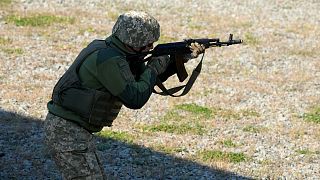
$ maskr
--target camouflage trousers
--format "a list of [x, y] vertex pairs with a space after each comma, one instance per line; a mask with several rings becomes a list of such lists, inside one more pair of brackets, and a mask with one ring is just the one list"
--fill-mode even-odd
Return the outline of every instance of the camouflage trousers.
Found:
[[61, 173], [64, 179], [106, 179], [101, 161], [96, 150], [94, 142], [94, 136], [86, 130], [77, 124], [54, 115], [48, 112], [45, 122], [45, 140], [46, 148], [48, 152], [52, 157]]

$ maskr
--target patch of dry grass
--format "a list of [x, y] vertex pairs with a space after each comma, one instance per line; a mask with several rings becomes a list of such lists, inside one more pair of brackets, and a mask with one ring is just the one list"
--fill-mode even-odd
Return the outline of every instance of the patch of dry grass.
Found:
[[23, 85], [19, 84], [19, 85], [16, 84], [2, 83], [0, 86], [1, 89], [5, 89], [6, 90], [2, 92], [3, 97], [4, 97], [7, 99], [15, 99], [16, 101], [23, 102], [32, 102], [36, 100], [42, 99], [45, 97], [39, 95], [47, 94], [45, 90], [43, 89], [41, 85], [37, 85], [33, 83], [24, 83]]
[[27, 26], [40, 27], [44, 27], [49, 26], [55, 23], [62, 23], [73, 24], [75, 19], [71, 17], [63, 17], [54, 15], [46, 14], [37, 14], [35, 15], [24, 16], [16, 15], [10, 15], [5, 18], [7, 23], [12, 23], [16, 25], [17, 26]]
[[8, 54], [15, 55], [22, 55], [24, 53], [22, 49], [20, 48], [2, 48], [1, 50], [4, 52]]
[[4, 6], [3, 7], [7, 6], [12, 3], [12, 0], [0, 0], [0, 6]]
[[7, 37], [1, 37], [0, 35], [0, 45], [2, 46], [7, 45], [12, 43], [12, 39], [11, 39]]

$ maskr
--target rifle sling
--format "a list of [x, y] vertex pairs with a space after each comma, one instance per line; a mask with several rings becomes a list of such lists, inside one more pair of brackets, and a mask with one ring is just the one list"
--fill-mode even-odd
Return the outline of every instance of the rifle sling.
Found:
[[[178, 97], [186, 95], [191, 89], [194, 83], [201, 71], [203, 58], [204, 56], [204, 52], [203, 55], [199, 63], [195, 69], [193, 71], [188, 81], [185, 85], [179, 86], [173, 88], [167, 89], [160, 80], [158, 77], [157, 80], [156, 85], [163, 91], [161, 92], [157, 92], [154, 88], [154, 93], [165, 96], [169, 95], [170, 96], [174, 97]], [[176, 95], [174, 94], [178, 92], [183, 89], [182, 93], [178, 95]]]

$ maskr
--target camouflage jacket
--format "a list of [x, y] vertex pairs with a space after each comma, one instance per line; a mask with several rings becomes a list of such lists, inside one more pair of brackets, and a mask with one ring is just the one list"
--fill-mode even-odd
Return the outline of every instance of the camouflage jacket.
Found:
[[[114, 54], [122, 53], [122, 56], [112, 56], [113, 53], [108, 52], [104, 49], [98, 50], [87, 57], [81, 66], [78, 73], [83, 86], [86, 87], [109, 92], [116, 97], [127, 107], [131, 109], [139, 109], [147, 102], [151, 95], [157, 78], [155, 73], [146, 67], [144, 63], [140, 63], [128, 62], [126, 59], [126, 55], [130, 53], [118, 39], [113, 36], [111, 36], [106, 39], [107, 42], [111, 42], [110, 45], [113, 50], [118, 52]], [[95, 132], [99, 131], [104, 127], [89, 124], [88, 121], [76, 113], [68, 110], [50, 101], [47, 106], [49, 111], [50, 112], [62, 118], [76, 122], [90, 131]], [[159, 76], [160, 80], [164, 81], [175, 72], [175, 66], [173, 62], [166, 72]]]

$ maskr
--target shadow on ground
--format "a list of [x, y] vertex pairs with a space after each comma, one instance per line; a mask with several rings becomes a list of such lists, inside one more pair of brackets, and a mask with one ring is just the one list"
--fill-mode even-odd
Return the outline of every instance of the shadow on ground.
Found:
[[[153, 150], [145, 147], [121, 142], [113, 139], [107, 139], [97, 138], [98, 144], [104, 143], [108, 145], [100, 149], [104, 162], [104, 167], [108, 175], [112, 179], [252, 179], [252, 178], [240, 176], [235, 173], [215, 169], [187, 160], [159, 152]], [[62, 179], [57, 171], [55, 165], [45, 153], [43, 143], [43, 120], [28, 117], [11, 112], [6, 111], [0, 108], [0, 175], [1, 179]]]

